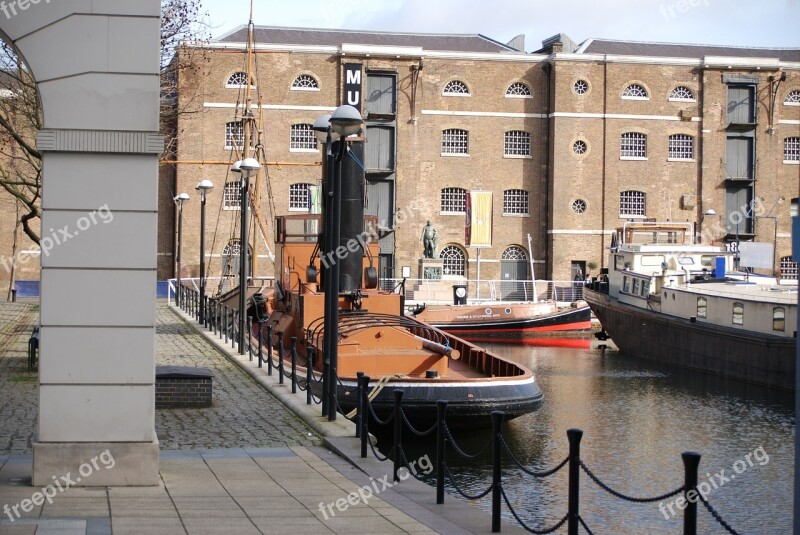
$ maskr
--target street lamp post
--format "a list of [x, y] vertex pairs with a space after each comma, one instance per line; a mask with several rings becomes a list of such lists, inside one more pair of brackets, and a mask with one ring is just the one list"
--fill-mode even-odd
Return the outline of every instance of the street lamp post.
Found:
[[331, 130], [340, 136], [339, 146], [336, 154], [330, 206], [330, 216], [331, 228], [329, 233], [326, 229], [327, 252], [326, 257], [331, 260], [330, 273], [328, 280], [330, 286], [325, 289], [324, 340], [327, 339], [327, 347], [322, 347], [329, 353], [324, 356], [329, 359], [329, 384], [328, 421], [335, 421], [337, 414], [337, 393], [338, 340], [340, 269], [339, 260], [335, 255], [341, 236], [342, 163], [346, 150], [346, 137], [358, 133], [361, 129], [363, 120], [358, 110], [350, 105], [342, 105], [335, 110], [330, 119]]
[[196, 189], [200, 195], [201, 205], [200, 236], [200, 253], [199, 276], [199, 290], [200, 294], [199, 301], [199, 323], [205, 324], [205, 288], [206, 284], [205, 275], [205, 222], [206, 194], [213, 189], [213, 183], [208, 180], [203, 180], [197, 184]]
[[177, 247], [176, 250], [176, 292], [175, 301], [177, 306], [181, 305], [180, 297], [181, 281], [181, 252], [182, 230], [182, 208], [185, 201], [189, 200], [189, 195], [184, 192], [173, 198], [177, 206], [178, 214]]
[[246, 326], [246, 306], [248, 283], [248, 232], [249, 180], [252, 176], [256, 175], [260, 167], [258, 160], [251, 158], [246, 158], [233, 165], [241, 172], [240, 203], [241, 216], [240, 227], [240, 254], [239, 295], [238, 354], [245, 354]]

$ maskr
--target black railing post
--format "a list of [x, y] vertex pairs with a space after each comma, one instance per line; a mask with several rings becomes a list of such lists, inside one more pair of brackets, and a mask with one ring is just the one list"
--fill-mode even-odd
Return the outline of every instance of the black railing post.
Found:
[[360, 437], [361, 441], [361, 458], [367, 458], [367, 449], [369, 437], [368, 427], [369, 415], [370, 417], [368, 402], [369, 404], [368, 394], [370, 377], [366, 375], [361, 378], [363, 384], [362, 385], [361, 393], [362, 397], [361, 403], [364, 413], [361, 423], [362, 428]]
[[291, 343], [291, 391], [293, 394], [297, 392], [297, 360], [298, 356], [297, 351], [297, 337], [295, 336], [290, 337]]
[[321, 410], [321, 416], [328, 416], [329, 392], [329, 357], [326, 357], [325, 351], [324, 340], [323, 338], [323, 345], [321, 357], [322, 357], [322, 387]]
[[579, 523], [579, 482], [580, 460], [580, 444], [583, 433], [581, 429], [569, 429], [567, 432], [569, 444], [569, 465], [568, 488], [568, 535], [578, 535]]
[[231, 321], [230, 325], [231, 331], [230, 339], [232, 348], [236, 348], [238, 337], [239, 339], [239, 334], [237, 330], [238, 324], [238, 313], [235, 309], [231, 309]]
[[278, 356], [278, 362], [279, 384], [284, 384], [284, 347], [283, 332], [277, 332]]
[[225, 333], [224, 334], [224, 343], [227, 344], [228, 342], [228, 313], [227, 306], [223, 304], [222, 309], [222, 325], [223, 329], [221, 334]]
[[400, 452], [401, 448], [403, 423], [401, 413], [401, 406], [403, 394], [403, 390], [397, 389], [393, 390], [394, 398], [393, 416], [394, 420], [393, 447], [393, 481], [398, 483], [399, 479], [398, 472], [401, 466], [401, 456]]
[[306, 375], [306, 400], [308, 405], [312, 405], [313, 401], [312, 395], [313, 371], [313, 367], [315, 352], [314, 348], [307, 343]]
[[267, 365], [268, 375], [272, 377], [273, 371], [273, 364], [272, 355], [273, 347], [272, 325], [268, 323], [267, 328]]
[[497, 533], [501, 531], [501, 487], [502, 483], [501, 476], [502, 475], [501, 468], [502, 455], [501, 446], [501, 428], [504, 416], [503, 411], [494, 411], [491, 413], [492, 425], [492, 475], [492, 532]]
[[445, 443], [446, 435], [445, 431], [447, 402], [446, 400], [437, 400], [437, 432], [436, 455], [436, 504], [443, 504], [445, 494], [444, 489], [445, 473], [444, 475], [445, 455]]
[[[684, 535], [696, 535], [697, 531], [697, 502], [699, 498], [697, 494], [698, 474], [699, 463], [701, 458], [700, 454], [693, 452], [685, 452], [681, 454], [685, 470], [684, 497], [687, 501], [687, 505], [684, 511]], [[688, 495], [691, 491], [694, 495], [693, 499], [689, 499]]]
[[263, 360], [263, 352], [262, 354], [263, 346], [263, 321], [259, 321], [258, 324], [258, 368], [262, 368]]
[[248, 352], [250, 362], [253, 360], [252, 347], [252, 332], [253, 318], [248, 315], [247, 322], [247, 327], [248, 331], [246, 336], [247, 342]]
[[362, 377], [364, 376], [364, 372], [360, 371], [357, 374], [356, 408], [356, 417], [355, 422], [356, 424], [355, 437], [359, 438], [361, 434], [361, 420], [363, 416], [362, 395]]

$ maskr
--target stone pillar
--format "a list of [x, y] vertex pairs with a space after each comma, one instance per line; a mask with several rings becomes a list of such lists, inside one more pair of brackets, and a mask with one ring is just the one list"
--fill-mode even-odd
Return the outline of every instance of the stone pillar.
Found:
[[38, 436], [34, 445], [33, 486], [45, 485], [69, 471], [78, 485], [154, 485], [158, 483], [158, 443], [154, 428], [154, 338], [156, 274], [157, 180], [158, 160], [163, 144], [159, 130], [159, 0], [63, 0], [26, 4], [10, 20], [0, 16], [0, 29], [17, 46], [37, 81], [43, 105], [44, 129], [37, 135], [37, 146], [43, 155], [40, 396]]

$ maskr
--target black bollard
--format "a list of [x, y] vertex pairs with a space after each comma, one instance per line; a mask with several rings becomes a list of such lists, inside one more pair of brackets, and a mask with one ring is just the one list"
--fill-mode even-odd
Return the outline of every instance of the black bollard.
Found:
[[249, 359], [251, 361], [253, 360], [252, 347], [252, 317], [248, 316], [247, 321], [247, 328], [248, 330], [246, 340], [247, 338], [247, 342]]
[[293, 394], [297, 392], [297, 361], [298, 357], [297, 350], [297, 337], [295, 336], [290, 337], [291, 343], [291, 391]]
[[314, 348], [307, 344], [306, 376], [306, 400], [308, 405], [311, 405], [313, 402], [312, 394], [313, 372], [314, 353], [315, 354]]
[[398, 483], [399, 479], [398, 472], [401, 466], [401, 458], [400, 451], [402, 439], [402, 433], [403, 423], [401, 413], [401, 406], [403, 394], [403, 390], [397, 389], [393, 390], [394, 396], [394, 405], [393, 412], [394, 416], [393, 451], [393, 481]]
[[569, 444], [568, 506], [568, 535], [578, 535], [579, 521], [579, 487], [580, 455], [580, 444], [583, 433], [581, 429], [569, 429], [567, 432]]
[[447, 402], [446, 400], [437, 400], [437, 431], [436, 454], [436, 489], [437, 487], [436, 500], [436, 504], [443, 504], [445, 495], [444, 488], [445, 476], [444, 472], [445, 458], [445, 445], [446, 435], [445, 431]]
[[228, 317], [227, 306], [223, 304], [222, 309], [222, 330], [220, 334], [223, 335], [224, 333], [224, 341], [226, 345], [228, 341]]
[[263, 355], [262, 351], [263, 347], [263, 321], [259, 321], [258, 324], [258, 368], [262, 368], [263, 360]]
[[364, 376], [364, 372], [359, 371], [357, 374], [356, 406], [356, 417], [355, 422], [356, 424], [355, 437], [359, 438], [361, 434], [361, 420], [363, 416], [362, 395], [362, 377]]
[[271, 376], [273, 371], [272, 350], [273, 341], [272, 340], [272, 326], [270, 323], [267, 327], [267, 363], [268, 375]]
[[278, 362], [279, 384], [284, 384], [284, 347], [283, 332], [277, 332], [278, 356]]
[[[685, 452], [681, 454], [685, 469], [684, 496], [687, 501], [687, 505], [684, 511], [684, 535], [696, 535], [697, 531], [697, 502], [699, 499], [696, 487], [698, 482], [698, 471], [701, 455], [694, 452]], [[688, 493], [694, 493], [693, 499], [689, 499]]]
[[368, 426], [369, 416], [370, 418], [369, 409], [368, 389], [369, 385], [370, 377], [365, 375], [361, 378], [362, 384], [361, 392], [362, 398], [361, 403], [364, 413], [361, 423], [362, 428], [360, 436], [361, 442], [361, 458], [367, 458], [367, 449], [369, 437]]
[[492, 532], [497, 533], [501, 531], [501, 487], [502, 483], [501, 479], [502, 469], [501, 462], [502, 458], [501, 443], [501, 428], [504, 416], [503, 411], [493, 411], [491, 414], [493, 431], [492, 432], [492, 468], [493, 472], [492, 483]]

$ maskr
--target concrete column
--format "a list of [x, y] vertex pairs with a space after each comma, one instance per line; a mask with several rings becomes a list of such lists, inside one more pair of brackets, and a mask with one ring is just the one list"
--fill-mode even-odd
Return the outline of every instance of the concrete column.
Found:
[[8, 20], [0, 15], [0, 29], [14, 42], [32, 70], [38, 84], [44, 112], [44, 129], [37, 135], [37, 145], [43, 156], [40, 398], [38, 436], [34, 445], [33, 486], [45, 485], [68, 471], [79, 485], [154, 485], [158, 483], [158, 443], [154, 428], [154, 342], [156, 267], [158, 158], [163, 145], [159, 130], [159, 0], [63, 0], [28, 4]]

